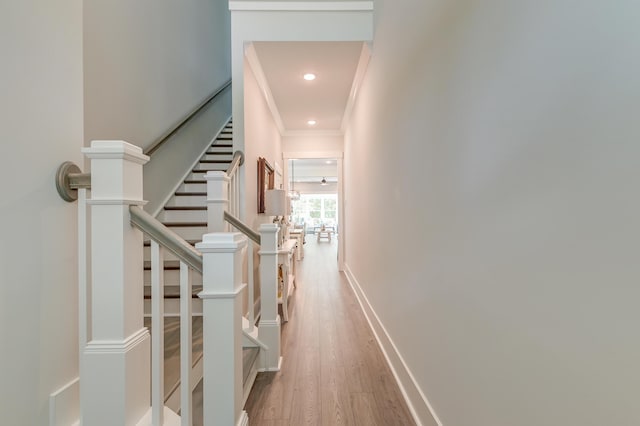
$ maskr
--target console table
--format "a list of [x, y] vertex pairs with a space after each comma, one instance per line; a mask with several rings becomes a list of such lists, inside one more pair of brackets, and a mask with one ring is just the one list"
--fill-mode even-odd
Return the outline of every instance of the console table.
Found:
[[296, 286], [296, 281], [295, 277], [296, 271], [296, 261], [294, 256], [298, 243], [298, 239], [287, 239], [278, 250], [278, 303], [282, 305], [283, 317], [284, 322], [288, 322], [288, 297]]

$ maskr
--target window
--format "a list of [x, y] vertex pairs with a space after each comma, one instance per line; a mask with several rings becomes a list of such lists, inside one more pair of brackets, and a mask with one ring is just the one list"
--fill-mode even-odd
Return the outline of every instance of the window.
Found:
[[300, 199], [292, 202], [292, 223], [299, 224], [305, 223], [308, 230], [313, 231], [313, 228], [324, 225], [327, 226], [337, 226], [337, 194], [301, 194]]

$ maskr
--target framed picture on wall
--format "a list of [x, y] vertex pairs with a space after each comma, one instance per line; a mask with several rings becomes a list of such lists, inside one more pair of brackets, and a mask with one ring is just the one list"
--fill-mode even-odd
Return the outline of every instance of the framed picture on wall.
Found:
[[257, 186], [257, 198], [258, 213], [265, 213], [265, 191], [268, 189], [274, 189], [274, 168], [269, 164], [265, 158], [259, 157], [258, 161]]

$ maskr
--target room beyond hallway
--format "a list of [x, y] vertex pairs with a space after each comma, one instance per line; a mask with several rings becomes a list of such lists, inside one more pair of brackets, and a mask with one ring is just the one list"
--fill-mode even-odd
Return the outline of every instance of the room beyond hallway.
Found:
[[310, 425], [411, 425], [415, 424], [392, 374], [346, 279], [337, 269], [336, 257], [338, 244], [336, 239], [318, 241], [309, 234], [306, 239], [304, 260], [297, 263], [297, 288], [289, 299], [289, 321], [282, 326], [282, 350], [284, 359], [280, 373], [259, 373], [245, 407], [252, 426]]

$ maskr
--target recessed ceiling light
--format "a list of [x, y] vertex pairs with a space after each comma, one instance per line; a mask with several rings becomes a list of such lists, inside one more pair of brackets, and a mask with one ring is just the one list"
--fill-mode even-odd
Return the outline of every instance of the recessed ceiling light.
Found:
[[332, 161], [331, 160], [327, 160], [326, 163], [327, 164], [332, 164]]
[[304, 74], [303, 78], [308, 81], [311, 81], [316, 79], [316, 75], [312, 73], [308, 73]]
[[317, 124], [317, 121], [315, 120], [308, 120], [307, 123], [308, 125], [313, 126]]

